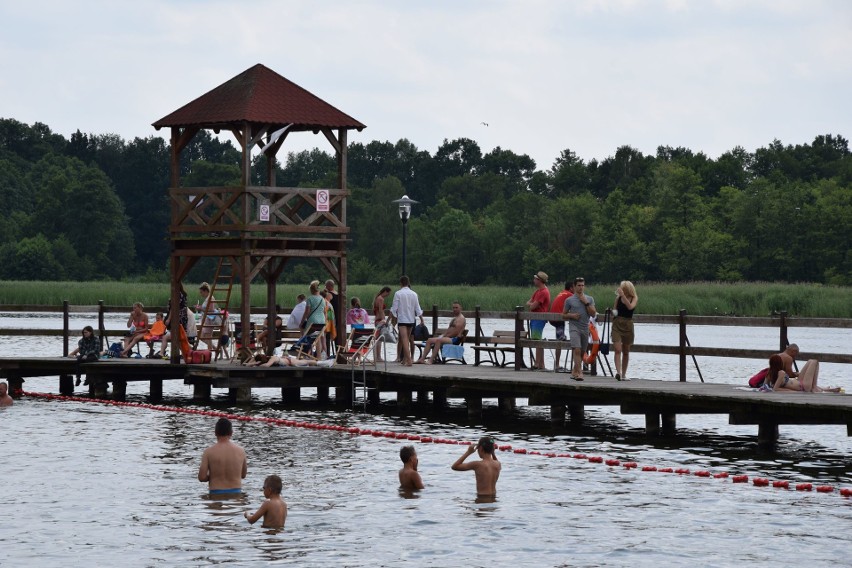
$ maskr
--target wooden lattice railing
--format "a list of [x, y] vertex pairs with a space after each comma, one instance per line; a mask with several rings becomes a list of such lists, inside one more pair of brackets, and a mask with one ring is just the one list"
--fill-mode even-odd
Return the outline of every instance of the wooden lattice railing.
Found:
[[[259, 186], [234, 187], [214, 187], [170, 188], [169, 194], [172, 211], [170, 231], [173, 237], [185, 238], [223, 232], [262, 237], [289, 236], [297, 234], [307, 234], [317, 238], [338, 238], [349, 232], [346, 222], [346, 198], [350, 192], [340, 189], [325, 189], [329, 194], [328, 211], [317, 211], [317, 188], [286, 188]], [[269, 221], [260, 221], [262, 205], [268, 205]]]

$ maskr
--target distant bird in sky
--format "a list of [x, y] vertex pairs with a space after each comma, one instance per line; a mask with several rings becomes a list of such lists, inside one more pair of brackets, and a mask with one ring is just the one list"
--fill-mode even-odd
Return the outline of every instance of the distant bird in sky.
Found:
[[481, 122], [481, 124], [487, 127], [490, 125], [486, 122]]

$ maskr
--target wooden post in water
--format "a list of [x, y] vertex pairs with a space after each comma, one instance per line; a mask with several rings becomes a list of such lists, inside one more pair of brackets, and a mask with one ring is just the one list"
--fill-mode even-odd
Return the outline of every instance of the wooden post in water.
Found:
[[412, 396], [412, 391], [405, 389], [397, 389], [397, 404], [398, 408], [403, 409], [407, 409], [411, 407], [413, 397]]
[[127, 382], [123, 380], [113, 380], [113, 400], [124, 401], [126, 397]]
[[317, 402], [324, 404], [328, 404], [330, 400], [330, 391], [329, 387], [318, 386], [316, 387], [317, 395]]
[[660, 417], [659, 413], [654, 412], [650, 412], [645, 414], [645, 423], [646, 435], [651, 436], [658, 436], [660, 433]]
[[500, 410], [502, 415], [507, 416], [512, 416], [516, 408], [516, 401], [515, 397], [498, 397], [498, 406]]
[[686, 382], [686, 344], [687, 340], [686, 329], [686, 322], [685, 318], [686, 314], [686, 309], [679, 309], [679, 316], [679, 378], [680, 382]]
[[[69, 302], [66, 300], [63, 301], [63, 357], [67, 357], [69, 353], [69, 335], [70, 331], [69, 316]], [[74, 378], [72, 375], [62, 374], [59, 377], [59, 390], [60, 394], [68, 396], [73, 395], [74, 391]]]
[[780, 347], [779, 351], [784, 352], [789, 344], [787, 330], [787, 311], [782, 310], [780, 314], [779, 328], [780, 334]]
[[572, 425], [581, 425], [584, 421], [584, 405], [580, 404], [569, 404], [568, 407], [568, 411]]
[[149, 383], [149, 397], [151, 401], [158, 402], [162, 400], [163, 396], [163, 379], [152, 379]]
[[[520, 340], [524, 330], [524, 324], [520, 315], [522, 310], [521, 306], [516, 306], [515, 311], [515, 334], [514, 338], [515, 344], [515, 360], [514, 365], [515, 371], [520, 371], [523, 363], [523, 349], [520, 345]], [[531, 362], [531, 366], [533, 366], [534, 362]]]
[[443, 411], [447, 406], [447, 392], [446, 388], [438, 387], [433, 389], [433, 406], [435, 410], [439, 411]]
[[428, 389], [417, 389], [417, 403], [424, 405], [429, 402], [429, 393]]
[[202, 400], [206, 401], [210, 399], [212, 390], [210, 382], [206, 382], [202, 383], [198, 382], [193, 385], [193, 400]]
[[[481, 330], [481, 310], [478, 304], [475, 308], [475, 324], [474, 341], [474, 345], [478, 346], [480, 343], [482, 335]], [[480, 362], [480, 354], [477, 348], [474, 352], [475, 362], [475, 366], [479, 366]]]
[[298, 403], [300, 400], [300, 387], [282, 387], [281, 389], [282, 401], [286, 403]]
[[566, 406], [563, 404], [555, 404], [550, 406], [550, 420], [553, 426], [560, 426], [564, 425], [565, 420]]
[[776, 445], [779, 435], [778, 423], [774, 421], [765, 421], [765, 420], [758, 423], [758, 446], [764, 449], [773, 449]]
[[480, 420], [482, 413], [482, 401], [481, 397], [477, 396], [469, 396], [465, 398], [467, 407], [468, 415], [469, 420]]
[[671, 436], [675, 435], [676, 431], [676, 414], [672, 412], [665, 412], [661, 414], [662, 428], [662, 434], [666, 436]]

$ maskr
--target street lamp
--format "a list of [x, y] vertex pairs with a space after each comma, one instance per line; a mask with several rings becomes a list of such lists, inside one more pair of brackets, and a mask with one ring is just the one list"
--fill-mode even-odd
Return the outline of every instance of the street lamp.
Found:
[[407, 234], [407, 223], [411, 213], [411, 206], [420, 202], [411, 199], [405, 194], [401, 199], [395, 200], [392, 202], [398, 204], [399, 214], [403, 226], [402, 251], [402, 275], [407, 275], [406, 268], [406, 256]]

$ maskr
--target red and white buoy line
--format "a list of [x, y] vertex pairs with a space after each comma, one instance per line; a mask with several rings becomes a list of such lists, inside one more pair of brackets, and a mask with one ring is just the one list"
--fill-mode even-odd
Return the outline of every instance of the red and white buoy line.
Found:
[[[151, 410], [208, 416], [244, 422], [261, 422], [288, 427], [336, 431], [356, 435], [440, 444], [461, 445], [469, 445], [470, 442], [421, 435], [301, 421], [269, 417], [257, 417], [227, 413], [218, 411], [99, 399], [34, 392], [21, 391], [20, 394], [31, 397], [62, 401], [96, 403], [113, 406], [141, 408]], [[515, 454], [541, 456], [549, 458], [567, 458], [632, 470], [728, 480], [736, 484], [748, 484], [750, 477], [744, 474], [732, 475], [725, 471], [693, 470], [687, 468], [658, 467], [649, 465], [638, 466], [637, 462], [593, 456], [582, 453], [561, 453], [515, 448], [510, 445], [495, 445], [498, 450]], [[836, 493], [843, 497], [852, 497], [852, 488], [842, 488], [838, 490], [832, 485], [815, 485], [811, 483], [794, 483], [784, 480], [772, 480], [760, 477], [751, 477], [753, 487], [771, 487], [785, 490], [794, 489], [801, 492]]]

